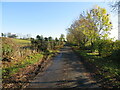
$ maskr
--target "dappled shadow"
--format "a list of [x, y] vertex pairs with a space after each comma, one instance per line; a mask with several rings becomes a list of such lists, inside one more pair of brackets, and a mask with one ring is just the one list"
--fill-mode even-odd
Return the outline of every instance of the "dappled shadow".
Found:
[[[47, 84], [45, 85], [50, 84], [51, 84], [51, 83], [55, 85], [51, 86], [53, 88], [58, 87], [56, 88], [60, 87], [61, 88], [62, 87], [67, 88], [65, 87], [72, 88], [81, 88], [82, 86], [82, 88], [95, 87], [93, 86], [97, 83], [91, 83], [87, 82], [87, 79], [81, 79], [77, 80], [65, 80], [55, 81], [41, 82], [32, 82], [32, 85], [34, 84], [38, 84], [42, 86], [43, 83], [43, 85]], [[72, 83], [72, 85], [70, 86], [67, 84]], [[57, 85], [57, 86], [56, 87], [56, 85]], [[29, 86], [29, 88], [30, 88], [30, 87]], [[32, 87], [32, 86], [31, 86], [31, 87]]]
[[[111, 77], [113, 78], [109, 77], [104, 77], [110, 75], [110, 72], [108, 70], [104, 70], [103, 68], [99, 66], [100, 67], [96, 66], [97, 65], [93, 62], [89, 61], [89, 57], [88, 60], [85, 58], [81, 56], [78, 54], [78, 57], [81, 58], [82, 57], [82, 60], [80, 60], [84, 63], [83, 64], [88, 72], [90, 72], [90, 73], [92, 77], [100, 86], [101, 87], [108, 87], [106, 88], [110, 87], [108, 88], [112, 87], [116, 87], [111, 85], [114, 85], [112, 84], [114, 80], [116, 82], [117, 82], [117, 78], [116, 80], [114, 76]], [[91, 56], [90, 57], [93, 56], [94, 58], [92, 59], [97, 61], [100, 60], [99, 62], [105, 62], [102, 64], [105, 64], [111, 62], [112, 62], [111, 57], [110, 56], [104, 57], [98, 56], [100, 55], [88, 55], [88, 57]]]
[[84, 68], [82, 61], [81, 63], [81, 58], [76, 56], [71, 50], [67, 52], [62, 53], [64, 54], [64, 60], [65, 64], [71, 65], [69, 66], [73, 68], [73, 70], [80, 72], [85, 72], [85, 66]]
[[80, 62], [81, 58], [77, 57], [73, 51], [72, 51], [70, 47], [65, 46], [65, 48], [62, 48], [60, 53], [55, 57], [53, 59], [53, 64], [47, 69], [43, 75], [44, 76], [40, 76], [40, 75], [36, 77], [34, 81], [30, 82], [30, 86], [29, 84], [28, 88], [36, 87], [35, 88], [37, 87], [42, 88], [49, 88], [53, 87], [52, 88], [56, 87], [59, 88], [59, 87], [66, 88], [81, 88], [79, 87], [88, 88], [97, 88], [99, 87], [96, 82], [92, 80], [86, 71], [85, 67], [84, 67], [82, 62], [81, 61]]
[[[93, 72], [95, 71], [89, 71], [88, 68], [89, 67], [86, 68], [85, 66], [87, 65], [83, 65], [86, 63], [83, 63], [80, 57], [76, 56], [76, 55], [70, 48], [66, 48], [69, 49], [65, 51], [67, 52], [63, 52], [65, 65], [69, 65], [69, 66], [71, 69], [71, 71], [75, 71], [81, 73], [81, 75], [77, 76], [76, 78], [78, 82], [77, 81], [78, 85], [83, 86], [85, 86], [81, 84], [83, 83], [79, 83], [83, 81], [80, 80], [84, 79], [84, 80], [87, 84], [87, 80], [89, 81], [91, 80], [91, 75], [89, 75], [95, 73]], [[100, 83], [96, 82], [94, 82], [95, 85], [96, 83], [96, 85]], [[91, 74], [87, 73], [90, 72], [90, 73]], [[86, 87], [87, 85], [88, 84], [85, 85]], [[80, 76], [82, 75], [83, 77]], [[88, 83], [91, 84], [93, 83]], [[90, 66], [89, 68], [91, 68]], [[87, 78], [86, 80], [86, 76]], [[93, 81], [93, 78], [92, 79]]]
[[33, 47], [29, 45], [30, 46], [21, 46], [20, 49], [29, 49], [33, 50]]
[[[77, 86], [75, 87], [83, 87], [81, 86], [86, 87], [88, 86], [88, 87], [93, 85], [93, 83], [90, 83], [91, 79], [90, 74], [88, 73], [89, 71], [85, 69], [88, 69], [83, 65], [85, 64], [81, 62], [81, 58], [77, 56], [76, 55], [71, 49], [70, 47], [67, 47], [62, 50], [64, 62], [64, 66], [68, 66], [67, 69], [67, 70], [71, 72], [72, 71], [74, 72], [72, 73], [77, 72], [81, 74], [77, 76], [74, 75], [74, 76], [76, 79], [76, 84]], [[94, 81], [94, 86], [95, 84], [97, 88], [98, 87], [97, 84], [99, 83], [95, 82]], [[95, 72], [93, 71], [91, 72], [90, 72], [91, 74]], [[85, 83], [89, 83], [90, 84], [85, 84]]]

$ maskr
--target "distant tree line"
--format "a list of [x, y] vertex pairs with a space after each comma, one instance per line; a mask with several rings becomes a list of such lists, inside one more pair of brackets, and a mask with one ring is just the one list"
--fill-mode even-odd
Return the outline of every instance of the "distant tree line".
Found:
[[36, 39], [32, 38], [31, 39], [32, 48], [33, 48], [38, 52], [42, 51], [55, 50], [61, 47], [65, 44], [65, 39], [63, 34], [62, 33], [59, 39], [57, 38], [53, 39], [52, 37], [44, 37], [41, 35], [42, 36], [38, 35], [37, 34]]
[[15, 34], [9, 33], [1, 33], [1, 36], [4, 37], [14, 38], [19, 37]]
[[24, 35], [20, 34], [22, 35], [14, 34], [13, 34], [9, 32], [7, 33], [1, 33], [1, 37], [4, 37], [13, 38], [26, 39], [27, 40], [31, 38], [31, 35], [30, 34]]

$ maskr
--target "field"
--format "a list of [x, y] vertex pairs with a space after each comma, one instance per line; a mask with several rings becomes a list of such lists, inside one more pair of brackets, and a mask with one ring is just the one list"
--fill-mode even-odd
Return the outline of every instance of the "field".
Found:
[[19, 44], [22, 45], [27, 45], [31, 43], [30, 40], [26, 40], [18, 39], [13, 38], [13, 42], [14, 41]]

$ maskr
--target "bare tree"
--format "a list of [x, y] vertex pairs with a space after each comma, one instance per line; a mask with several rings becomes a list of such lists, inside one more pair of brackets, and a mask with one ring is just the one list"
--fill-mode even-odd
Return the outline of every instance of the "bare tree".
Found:
[[118, 11], [119, 14], [120, 12], [120, 1], [119, 0], [115, 1], [115, 3], [109, 5], [111, 6], [113, 11]]

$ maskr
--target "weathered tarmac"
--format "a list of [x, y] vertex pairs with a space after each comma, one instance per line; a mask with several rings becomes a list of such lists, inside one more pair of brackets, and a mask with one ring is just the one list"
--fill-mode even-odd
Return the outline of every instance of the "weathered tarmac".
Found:
[[79, 57], [74, 53], [70, 47], [65, 46], [56, 57], [54, 57], [50, 66], [44, 71], [42, 75], [41, 74], [40, 72], [36, 77], [35, 77], [33, 81], [31, 81], [29, 86], [26, 88], [99, 88], [100, 86], [92, 77], [91, 79], [90, 72], [87, 71], [84, 66]]

